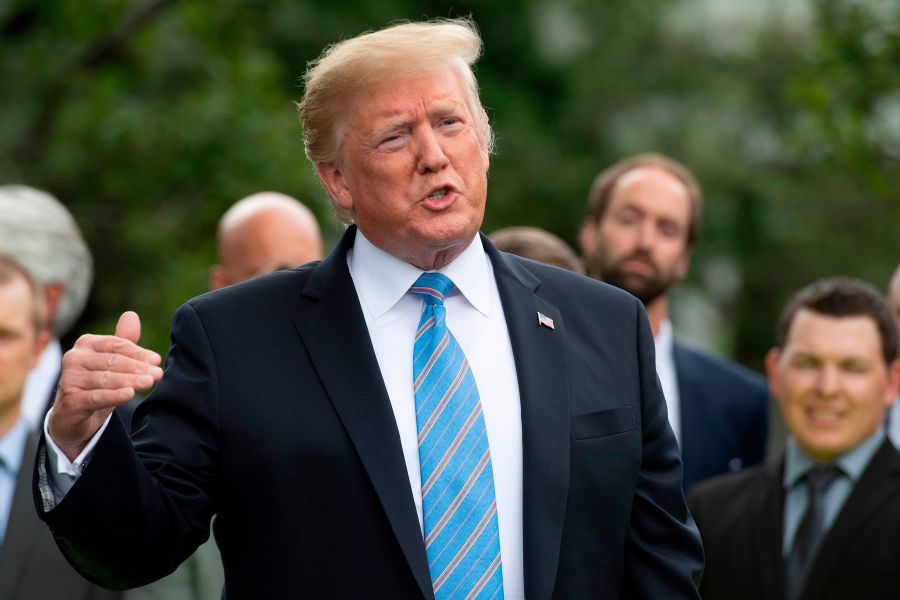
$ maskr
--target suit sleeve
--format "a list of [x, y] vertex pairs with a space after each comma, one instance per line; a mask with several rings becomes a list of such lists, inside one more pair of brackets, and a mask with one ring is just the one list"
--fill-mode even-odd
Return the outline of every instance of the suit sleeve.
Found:
[[88, 466], [66, 496], [52, 510], [46, 510], [39, 494], [42, 463], [36, 465], [35, 500], [39, 516], [48, 524], [67, 559], [90, 581], [111, 589], [124, 589], [149, 583], [173, 571], [209, 534], [209, 521], [215, 512], [216, 466], [218, 454], [218, 386], [214, 357], [199, 316], [190, 305], [183, 305], [174, 316], [171, 334], [172, 342], [163, 378], [154, 391], [136, 410], [132, 438], [118, 418], [114, 418], [100, 438]]
[[643, 307], [637, 302], [638, 344], [642, 432], [642, 461], [633, 503], [627, 538], [623, 598], [698, 598], [696, 588], [703, 566], [703, 552], [698, 531], [688, 511], [682, 489], [682, 469], [677, 444], [668, 421], [666, 406], [656, 373], [653, 340]]

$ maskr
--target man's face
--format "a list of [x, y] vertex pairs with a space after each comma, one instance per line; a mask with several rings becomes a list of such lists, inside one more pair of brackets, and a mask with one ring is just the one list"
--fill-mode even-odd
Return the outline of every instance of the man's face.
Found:
[[857, 446], [876, 431], [883, 421], [885, 408], [893, 402], [900, 384], [900, 363], [885, 364], [876, 322], [868, 316], [831, 317], [800, 308], [793, 320], [783, 349], [770, 351], [765, 360], [771, 394], [779, 400], [785, 423], [801, 449], [816, 460], [829, 462]]
[[338, 204], [351, 212], [358, 227], [372, 243], [392, 255], [425, 269], [438, 268], [456, 257], [471, 241], [481, 225], [485, 207], [489, 161], [487, 149], [478, 136], [475, 120], [467, 104], [464, 88], [457, 72], [448, 70], [395, 79], [375, 87], [351, 110], [343, 139], [340, 164], [320, 165], [318, 169], [321, 178]]
[[598, 223], [589, 219], [582, 231], [581, 244], [591, 274], [634, 295], [646, 305], [667, 292], [686, 272], [689, 264], [688, 233], [691, 217], [691, 203], [688, 190], [676, 177], [657, 167], [641, 167], [624, 174], [616, 184], [605, 212]]
[[32, 290], [24, 276], [16, 275], [11, 279], [0, 283], [0, 424], [5, 424], [5, 420], [18, 414], [18, 408], [27, 375], [36, 363], [43, 345], [39, 341], [33, 317], [33, 306], [34, 298]]

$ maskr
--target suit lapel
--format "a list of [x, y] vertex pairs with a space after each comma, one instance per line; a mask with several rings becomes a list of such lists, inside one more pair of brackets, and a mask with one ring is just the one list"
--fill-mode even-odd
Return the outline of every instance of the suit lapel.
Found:
[[26, 444], [22, 462], [16, 477], [16, 484], [7, 528], [0, 555], [0, 598], [14, 598], [20, 579], [26, 571], [26, 563], [42, 526], [36, 516], [31, 489], [32, 464], [36, 450], [38, 437], [29, 433]]
[[354, 244], [355, 227], [351, 227], [344, 235], [337, 247], [311, 274], [303, 292], [306, 301], [297, 307], [292, 318], [333, 405], [348, 433], [372, 482], [401, 548], [425, 598], [434, 598], [422, 535], [416, 513], [396, 422], [346, 261], [347, 250]]
[[823, 582], [827, 579], [827, 575], [840, 560], [848, 548], [847, 541], [856, 537], [856, 533], [862, 529], [868, 521], [878, 516], [881, 506], [885, 501], [895, 498], [900, 486], [900, 456], [889, 440], [885, 440], [856, 484], [834, 523], [823, 540], [809, 573], [807, 585], [803, 594], [803, 598], [815, 598], [821, 595]]
[[680, 443], [684, 475], [684, 487], [693, 482], [694, 478], [693, 470], [697, 455], [702, 455], [703, 449], [701, 445], [709, 432], [696, 420], [703, 416], [695, 408], [706, 404], [703, 400], [703, 386], [694, 378], [695, 370], [685, 363], [690, 359], [679, 342], [675, 341], [673, 345], [673, 359], [677, 382], [679, 407], [681, 426], [681, 438]]
[[765, 598], [773, 600], [784, 598], [784, 573], [782, 553], [784, 494], [782, 490], [783, 460], [777, 465], [766, 465], [764, 473], [765, 485], [759, 486], [760, 493], [759, 506], [752, 511], [760, 517], [759, 526], [754, 528], [751, 556], [758, 566], [762, 587], [765, 592]]
[[[483, 238], [485, 249], [491, 259], [506, 320], [515, 361], [520, 395], [523, 435], [523, 520], [525, 596], [534, 599], [551, 599], [557, 572], [569, 482], [570, 453], [570, 404], [565, 349], [565, 330], [563, 318], [558, 309], [536, 294], [541, 282], [516, 262], [497, 251], [487, 240]], [[538, 312], [553, 320], [553, 329], [538, 323]]]

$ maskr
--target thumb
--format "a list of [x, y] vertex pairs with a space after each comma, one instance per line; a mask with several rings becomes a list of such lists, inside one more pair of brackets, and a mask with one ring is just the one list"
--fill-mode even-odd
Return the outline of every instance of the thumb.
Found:
[[126, 311], [119, 318], [114, 334], [118, 337], [124, 338], [136, 344], [140, 338], [141, 328], [140, 320], [138, 314], [132, 311]]

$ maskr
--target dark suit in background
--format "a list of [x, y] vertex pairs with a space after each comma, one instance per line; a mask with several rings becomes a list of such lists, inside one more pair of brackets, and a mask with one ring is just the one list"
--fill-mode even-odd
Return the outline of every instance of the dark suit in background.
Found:
[[[698, 484], [689, 495], [689, 507], [701, 532], [706, 556], [706, 567], [700, 588], [701, 596], [706, 600], [779, 600], [785, 597], [784, 568], [782, 553], [784, 493], [782, 484], [783, 461], [775, 465], [765, 465]], [[825, 537], [810, 570], [807, 588], [800, 600], [880, 600], [900, 597], [900, 453], [886, 440], [869, 463]]]
[[[351, 227], [337, 248], [324, 262], [266, 276], [196, 298], [176, 312], [165, 379], [135, 413], [134, 447], [116, 418], [101, 438], [88, 468], [61, 503], [47, 513], [37, 492], [36, 503], [65, 551], [93, 579], [113, 588], [140, 585], [170, 571], [208, 536], [210, 515], [217, 513], [215, 532], [223, 556], [229, 598], [262, 598], [297, 593], [313, 598], [432, 598], [431, 580], [394, 417], [346, 261], [356, 231]], [[702, 565], [702, 550], [682, 496], [680, 462], [655, 374], [652, 337], [641, 306], [634, 298], [610, 287], [558, 269], [499, 253], [485, 240], [505, 313], [515, 359], [522, 409], [525, 591], [528, 598], [689, 598], [697, 596], [690, 575]], [[538, 324], [538, 312], [554, 320], [554, 329]]]
[[681, 449], [684, 468], [684, 486], [687, 490], [695, 483], [709, 477], [761, 463], [765, 459], [768, 429], [768, 410], [769, 398], [764, 377], [735, 363], [700, 352], [675, 340], [673, 354], [678, 385], [681, 420]]

